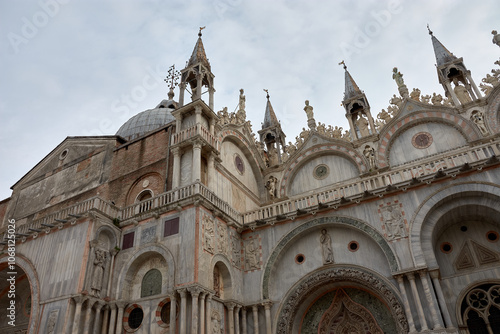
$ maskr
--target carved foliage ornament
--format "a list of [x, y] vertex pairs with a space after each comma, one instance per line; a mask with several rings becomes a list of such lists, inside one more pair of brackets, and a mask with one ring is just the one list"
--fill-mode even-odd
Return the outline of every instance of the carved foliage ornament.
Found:
[[285, 299], [278, 318], [277, 331], [278, 334], [285, 334], [292, 333], [292, 328], [297, 311], [300, 305], [303, 304], [312, 291], [318, 288], [322, 285], [345, 281], [358, 283], [370, 290], [383, 299], [383, 300], [388, 307], [396, 323], [398, 329], [398, 333], [408, 333], [408, 324], [404, 310], [402, 305], [392, 290], [383, 282], [372, 274], [363, 270], [359, 269], [340, 267], [328, 269], [318, 272], [303, 280]]

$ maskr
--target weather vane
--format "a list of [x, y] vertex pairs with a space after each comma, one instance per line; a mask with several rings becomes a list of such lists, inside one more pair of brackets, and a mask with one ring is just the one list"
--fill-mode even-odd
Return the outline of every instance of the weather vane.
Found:
[[429, 24], [427, 24], [427, 28], [429, 32], [430, 35], [433, 35], [433, 33], [430, 29]]
[[198, 34], [201, 38], [202, 34], [202, 30], [206, 28], [206, 26], [202, 26], [204, 27], [200, 27], [199, 30], [199, 34]]
[[343, 59], [339, 64], [339, 65], [343, 65], [343, 68], [346, 69], [347, 69], [347, 67]]
[[176, 70], [175, 68], [175, 64], [169, 68], [167, 77], [164, 80], [172, 91], [178, 84], [178, 82], [177, 82], [180, 76], [180, 71]]
[[266, 92], [267, 96], [265, 96], [269, 99], [270, 96], [269, 95], [268, 89], [262, 89]]

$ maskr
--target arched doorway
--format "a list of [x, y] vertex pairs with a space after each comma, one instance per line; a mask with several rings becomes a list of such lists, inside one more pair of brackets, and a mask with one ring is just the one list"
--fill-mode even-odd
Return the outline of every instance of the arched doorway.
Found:
[[287, 294], [279, 308], [276, 329], [278, 334], [293, 333], [307, 334], [356, 333], [408, 333], [408, 325], [402, 304], [397, 294], [397, 289], [386, 279], [371, 271], [361, 268], [330, 265], [322, 268], [306, 276], [293, 287]]

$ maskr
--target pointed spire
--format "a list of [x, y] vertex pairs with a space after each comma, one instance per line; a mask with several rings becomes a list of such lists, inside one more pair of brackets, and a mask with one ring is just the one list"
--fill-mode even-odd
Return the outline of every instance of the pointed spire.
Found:
[[344, 61], [340, 61], [339, 65], [343, 65], [343, 67], [345, 71], [345, 85], [344, 100], [346, 100], [362, 93], [347, 69], [347, 67]]
[[198, 35], [199, 37], [195, 45], [194, 49], [186, 67], [197, 64], [197, 63], [201, 63], [209, 69], [211, 70], [209, 61], [208, 60], [205, 51], [203, 43], [201, 38], [202, 34], [202, 30], [206, 28], [201, 26]]
[[274, 111], [270, 101], [270, 97], [267, 89], [264, 89], [267, 95], [266, 97], [267, 99], [266, 109], [265, 114], [264, 121], [262, 125], [262, 129], [264, 129], [272, 126], [279, 125], [279, 122]]
[[427, 26], [428, 30], [431, 37], [436, 59], [436, 64], [438, 67], [443, 65], [453, 60], [457, 59], [438, 39], [434, 36], [432, 31], [430, 29], [428, 24]]

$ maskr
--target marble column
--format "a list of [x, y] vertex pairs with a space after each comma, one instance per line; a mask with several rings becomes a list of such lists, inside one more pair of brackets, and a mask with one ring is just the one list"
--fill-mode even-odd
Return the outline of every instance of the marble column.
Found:
[[95, 314], [93, 333], [95, 334], [99, 334], [101, 333], [100, 328], [101, 330], [101, 311], [104, 305], [105, 305], [104, 302], [100, 301], [99, 301], [96, 303]]
[[173, 156], [173, 160], [172, 181], [172, 189], [175, 189], [179, 187], [180, 183], [180, 150], [177, 146], [172, 149]]
[[193, 148], [192, 169], [192, 181], [193, 183], [198, 181], [199, 182], [201, 178], [201, 149], [202, 145], [200, 141], [195, 141], [193, 144]]
[[406, 292], [406, 289], [404, 285], [404, 279], [402, 275], [400, 275], [396, 277], [399, 285], [400, 294], [401, 293], [408, 322], [409, 326], [409, 332], [411, 333], [416, 332], [416, 330], [411, 310], [410, 306]]
[[446, 302], [442, 289], [439, 278], [439, 270], [434, 270], [429, 272], [433, 281], [437, 296], [441, 311], [442, 312], [445, 323], [446, 328], [449, 328], [453, 326], [451, 320], [451, 319]]
[[240, 334], [240, 325], [239, 316], [239, 312], [241, 308], [241, 306], [240, 305], [236, 305], [234, 314], [235, 320], [235, 334]]
[[451, 85], [451, 84], [450, 80], [446, 80], [445, 85], [448, 90], [449, 94], [450, 97], [451, 95], [451, 99], [455, 107], [459, 107], [461, 105]]
[[176, 316], [177, 308], [176, 310], [177, 304], [177, 299], [175, 293], [176, 292], [173, 292], [170, 297], [170, 303], [171, 301], [170, 308], [170, 334], [176, 334]]
[[[214, 95], [215, 89], [212, 87], [210, 87], [209, 90], [209, 105], [210, 109], [212, 109], [213, 111], [214, 105]], [[213, 82], [212, 83], [213, 85]]]
[[80, 319], [81, 315], [82, 305], [86, 299], [82, 296], [73, 297], [73, 298], [76, 304], [74, 317], [73, 320], [72, 333], [74, 334], [78, 334], [79, 328]]
[[199, 310], [200, 320], [200, 332], [201, 334], [205, 334], [205, 302], [206, 292], [202, 292], [200, 296], [200, 306]]
[[[118, 252], [119, 251], [115, 248], [110, 251], [109, 252], [109, 253], [111, 257], [111, 261], [108, 273], [108, 281], [106, 293], [105, 295], [107, 296], [111, 296], [111, 284], [113, 277], [113, 269], [114, 265], [115, 257]], [[101, 295], [101, 297], [102, 297], [104, 298], [105, 297]]]
[[64, 324], [63, 331], [65, 333], [70, 333], [70, 331], [72, 324], [72, 316], [73, 318], [75, 312], [75, 308], [76, 304], [72, 302], [71, 301], [72, 298], [70, 298], [68, 302], [68, 306], [66, 311]]
[[247, 320], [246, 311], [246, 307], [242, 307], [242, 334], [247, 334]]
[[[186, 87], [186, 83], [183, 82], [179, 84], [179, 90], [180, 88], [179, 97], [179, 101], [178, 106], [181, 107], [184, 105], [184, 95]], [[177, 129], [177, 132], [181, 131], [179, 130], [181, 129]]]
[[103, 307], [103, 319], [101, 328], [99, 333], [106, 334], [109, 324], [109, 318], [110, 312], [108, 304]]
[[431, 317], [433, 322], [433, 329], [442, 329], [443, 327], [440, 322], [437, 312], [435, 303], [432, 297], [432, 292], [429, 283], [427, 275], [427, 271], [421, 270], [423, 271], [419, 271], [419, 273], [422, 284], [428, 305], [430, 308]]
[[235, 303], [231, 302], [225, 304], [228, 310], [228, 320], [229, 334], [234, 334], [234, 313]]
[[253, 305], [252, 308], [253, 313], [254, 329], [254, 334], [259, 334], [259, 328], [258, 311], [258, 305]]
[[187, 293], [186, 289], [180, 289], [179, 292], [181, 299], [181, 306], [180, 314], [181, 312], [180, 319], [180, 334], [186, 334], [186, 319], [187, 321], [186, 315], [187, 303], [186, 299]]
[[425, 316], [418, 291], [415, 280], [415, 277], [413, 273], [408, 273], [407, 276], [411, 286], [412, 292], [417, 309], [421, 326], [421, 331], [428, 330], [427, 322], [426, 321]]
[[92, 309], [95, 302], [95, 300], [88, 300], [87, 304], [87, 309], [85, 315], [83, 330], [84, 333], [89, 333], [91, 332], [90, 328], [91, 318]]
[[207, 164], [208, 164], [207, 169], [208, 169], [207, 176], [208, 180], [207, 181], [207, 186], [210, 188], [208, 189], [214, 190], [216, 185], [215, 184], [215, 158], [213, 153], [210, 153]]
[[120, 301], [116, 303], [118, 310], [117, 315], [116, 334], [122, 334], [123, 329], [123, 319], [124, 309], [127, 304], [124, 302], [122, 301]]
[[115, 303], [111, 303], [113, 304], [109, 304], [110, 310], [110, 314], [109, 329], [108, 333], [110, 334], [114, 334], [115, 332], [116, 316], [117, 308]]
[[482, 97], [480, 90], [478, 88], [475, 83], [472, 79], [469, 72], [465, 72], [465, 77], [466, 75], [467, 80], [470, 84], [471, 85], [473, 90], [475, 94], [475, 98], [478, 99]]
[[198, 334], [199, 313], [199, 301], [198, 299], [201, 291], [197, 288], [190, 288], [189, 291], [191, 294], [192, 298], [191, 309], [192, 307], [191, 326], [191, 334]]
[[209, 293], [207, 296], [206, 301], [206, 332], [207, 334], [211, 334], [211, 314], [212, 298], [212, 294]]
[[270, 310], [272, 303], [273, 302], [267, 301], [263, 303], [263, 305], [265, 309], [266, 327], [266, 334], [272, 334], [271, 314]]

